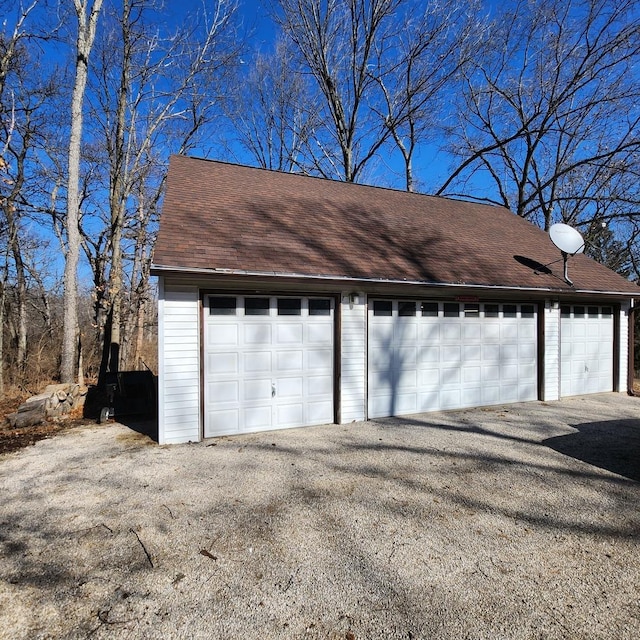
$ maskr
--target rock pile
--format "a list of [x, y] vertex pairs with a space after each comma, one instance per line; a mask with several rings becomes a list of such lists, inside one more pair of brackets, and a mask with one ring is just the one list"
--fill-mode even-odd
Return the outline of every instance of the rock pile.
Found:
[[60, 417], [68, 414], [73, 410], [84, 405], [85, 399], [88, 391], [87, 387], [76, 384], [54, 384], [46, 387], [43, 393], [28, 398], [25, 403], [19, 406], [17, 412], [8, 415], [7, 419], [12, 428], [21, 428], [39, 424], [50, 418]]

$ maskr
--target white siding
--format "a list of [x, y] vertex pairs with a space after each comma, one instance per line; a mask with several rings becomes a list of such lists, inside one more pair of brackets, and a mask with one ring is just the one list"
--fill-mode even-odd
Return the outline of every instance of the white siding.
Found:
[[341, 403], [340, 422], [344, 423], [365, 420], [366, 394], [366, 296], [360, 292], [357, 302], [351, 302], [348, 292], [341, 295], [341, 382], [340, 387]]
[[546, 401], [559, 400], [559, 382], [560, 362], [559, 358], [560, 350], [560, 308], [557, 302], [546, 301], [544, 312], [544, 339], [545, 343], [544, 352], [544, 387], [542, 400]]
[[178, 443], [200, 440], [200, 371], [199, 292], [196, 287], [179, 286], [173, 285], [164, 278], [159, 279], [159, 305], [158, 324], [159, 346], [159, 381], [158, 434], [160, 444]]
[[620, 338], [619, 342], [620, 346], [619, 373], [619, 386], [617, 391], [627, 393], [628, 380], [629, 334], [629, 311], [632, 301], [623, 302], [621, 306], [620, 317]]

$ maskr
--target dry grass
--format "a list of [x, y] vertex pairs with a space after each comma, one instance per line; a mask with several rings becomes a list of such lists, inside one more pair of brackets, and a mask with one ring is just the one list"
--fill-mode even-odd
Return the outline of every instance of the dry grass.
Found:
[[25, 401], [29, 396], [30, 394], [16, 387], [9, 387], [0, 399], [0, 424], [4, 423], [7, 415], [16, 411], [19, 405]]

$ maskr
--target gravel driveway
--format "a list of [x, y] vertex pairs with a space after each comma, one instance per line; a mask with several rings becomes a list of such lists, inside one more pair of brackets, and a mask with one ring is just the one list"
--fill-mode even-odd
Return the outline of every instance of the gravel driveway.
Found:
[[0, 638], [340, 638], [349, 640], [393, 638], [580, 638], [633, 639], [640, 638], [640, 400], [613, 393], [549, 403], [531, 403], [215, 439], [198, 444], [161, 447], [123, 425], [82, 426], [0, 459]]

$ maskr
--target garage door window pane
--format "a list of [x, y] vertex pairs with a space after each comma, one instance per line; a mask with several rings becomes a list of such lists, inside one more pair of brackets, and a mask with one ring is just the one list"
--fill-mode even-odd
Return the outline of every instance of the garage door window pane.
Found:
[[484, 307], [484, 313], [485, 317], [498, 317], [499, 315], [499, 305], [497, 304], [485, 304]]
[[269, 310], [270, 304], [269, 298], [245, 298], [245, 315], [269, 315]]
[[373, 312], [374, 316], [392, 316], [392, 301], [382, 300], [377, 300], [373, 302]]
[[460, 311], [459, 304], [455, 303], [444, 303], [444, 317], [459, 317]]
[[301, 299], [285, 298], [279, 298], [277, 302], [278, 308], [278, 315], [282, 316], [289, 315], [301, 315]]
[[598, 307], [590, 307], [592, 306], [588, 307], [588, 313], [589, 317], [597, 318], [599, 314], [599, 310]]
[[574, 317], [576, 318], [580, 318], [584, 317], [585, 313], [585, 308], [582, 306], [575, 306], [574, 309]]
[[464, 309], [464, 313], [465, 317], [470, 317], [475, 318], [479, 317], [479, 304], [465, 304]]
[[210, 315], [235, 315], [237, 302], [235, 297], [211, 297], [209, 300], [209, 309]]
[[424, 302], [421, 304], [422, 316], [429, 317], [438, 317], [438, 303], [434, 302]]
[[521, 317], [524, 318], [533, 318], [534, 316], [534, 306], [532, 305], [522, 305], [521, 308]]
[[612, 314], [612, 308], [610, 307], [603, 307], [602, 310], [602, 316], [611, 316]]
[[408, 302], [399, 302], [398, 311], [398, 315], [403, 317], [414, 316], [416, 315], [416, 302]]
[[516, 318], [517, 316], [517, 305], [512, 305], [507, 304], [503, 305], [503, 317], [508, 318]]
[[318, 316], [329, 316], [331, 310], [330, 299], [309, 299], [309, 315]]
[[567, 305], [563, 305], [561, 308], [561, 317], [567, 318], [570, 317], [571, 313], [571, 307]]

